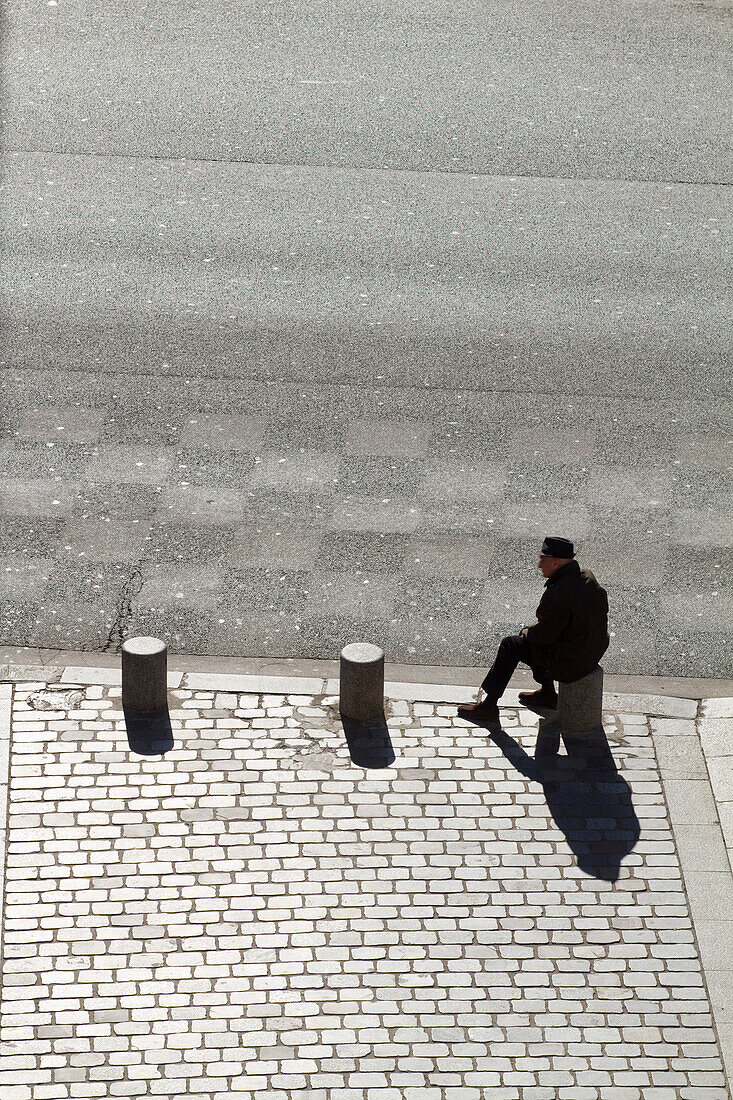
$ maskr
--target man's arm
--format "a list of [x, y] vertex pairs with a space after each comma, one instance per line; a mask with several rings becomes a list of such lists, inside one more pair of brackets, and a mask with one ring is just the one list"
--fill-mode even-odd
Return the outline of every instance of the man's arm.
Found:
[[541, 646], [551, 644], [559, 639], [566, 630], [570, 622], [569, 610], [565, 602], [545, 595], [537, 609], [537, 623], [525, 628], [522, 633], [530, 644]]

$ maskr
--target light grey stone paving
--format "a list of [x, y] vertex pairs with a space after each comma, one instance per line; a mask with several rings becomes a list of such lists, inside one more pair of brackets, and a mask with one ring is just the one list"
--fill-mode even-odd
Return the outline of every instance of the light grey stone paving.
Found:
[[702, 705], [702, 718], [698, 724], [701, 746], [705, 759], [712, 789], [718, 810], [724, 841], [728, 850], [729, 857], [733, 867], [733, 698], [706, 699]]
[[[655, 752], [649, 719], [643, 714], [605, 714], [604, 726], [618, 771], [595, 756], [536, 758], [537, 716], [504, 707], [501, 733], [471, 726], [456, 717], [454, 705], [389, 697], [387, 725], [396, 760], [388, 769], [355, 766], [338, 719], [336, 696], [180, 688], [170, 694], [174, 747], [163, 756], [143, 756], [129, 751], [117, 685], [85, 684], [76, 710], [36, 710], [29, 703], [45, 687], [41, 681], [14, 684], [5, 910], [0, 1077], [3, 1100], [75, 1100], [85, 1096], [258, 1097], [276, 1100], [716, 1100], [728, 1097], [711, 1000], [724, 1024], [730, 960], [721, 953], [711, 974], [701, 960], [730, 926], [724, 871], [715, 863], [682, 875], [682, 864], [707, 835], [688, 831], [676, 844]], [[697, 933], [687, 895], [715, 880], [714, 901]], [[670, 755], [661, 762], [662, 773], [680, 764]]]

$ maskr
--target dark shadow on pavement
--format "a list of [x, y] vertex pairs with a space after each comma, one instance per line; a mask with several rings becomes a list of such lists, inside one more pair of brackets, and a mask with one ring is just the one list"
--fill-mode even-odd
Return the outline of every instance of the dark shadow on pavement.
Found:
[[[576, 856], [579, 868], [588, 874], [613, 883], [618, 879], [621, 861], [634, 849], [640, 834], [640, 825], [633, 806], [630, 788], [617, 769], [605, 733], [602, 729], [590, 734], [562, 734], [551, 719], [540, 723], [534, 758], [496, 723], [485, 724], [493, 741], [518, 772], [542, 785], [551, 816]], [[561, 736], [568, 756], [557, 755]]]
[[162, 755], [173, 747], [174, 743], [170, 718], [168, 708], [163, 711], [152, 713], [141, 713], [124, 706], [123, 708], [129, 747], [135, 753], [147, 756]]
[[341, 714], [341, 719], [352, 762], [359, 767], [374, 769], [389, 767], [395, 760], [395, 755], [385, 717], [368, 721], [359, 721]]

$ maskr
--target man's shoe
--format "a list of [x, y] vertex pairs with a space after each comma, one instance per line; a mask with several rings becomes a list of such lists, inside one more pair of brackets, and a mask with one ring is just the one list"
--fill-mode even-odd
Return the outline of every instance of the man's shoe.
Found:
[[468, 721], [479, 721], [483, 722], [490, 721], [499, 721], [499, 710], [497, 705], [484, 701], [480, 703], [471, 703], [459, 705], [457, 709], [458, 716]]
[[553, 690], [550, 692], [543, 688], [533, 692], [519, 692], [519, 699], [522, 704], [529, 707], [539, 707], [553, 710], [557, 709], [558, 701], [558, 694]]

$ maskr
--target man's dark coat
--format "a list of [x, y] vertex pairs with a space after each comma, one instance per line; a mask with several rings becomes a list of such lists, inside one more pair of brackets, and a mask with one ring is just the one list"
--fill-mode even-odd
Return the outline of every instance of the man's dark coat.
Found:
[[607, 626], [608, 604], [607, 595], [590, 570], [581, 568], [573, 558], [545, 581], [545, 589], [536, 612], [538, 622], [522, 631], [530, 646], [532, 665], [546, 673], [548, 677], [561, 682], [572, 682], [590, 673], [607, 649], [610, 641]]

